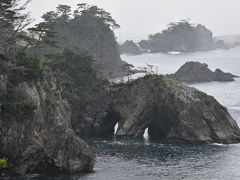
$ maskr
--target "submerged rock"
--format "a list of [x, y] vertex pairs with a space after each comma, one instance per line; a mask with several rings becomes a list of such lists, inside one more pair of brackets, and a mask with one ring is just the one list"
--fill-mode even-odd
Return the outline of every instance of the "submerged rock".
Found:
[[234, 81], [234, 77], [238, 77], [230, 73], [225, 73], [221, 70], [220, 69], [216, 69], [214, 72], [209, 69], [207, 64], [203, 63], [190, 61], [191, 62], [187, 62], [174, 74], [168, 75], [168, 76], [180, 81], [183, 81], [189, 83], [209, 82], [212, 81]]

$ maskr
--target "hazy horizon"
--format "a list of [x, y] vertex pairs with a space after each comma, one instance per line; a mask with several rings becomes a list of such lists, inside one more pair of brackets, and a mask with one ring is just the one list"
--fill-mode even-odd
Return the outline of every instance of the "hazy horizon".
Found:
[[235, 34], [240, 34], [240, 24], [236, 23], [236, 19], [240, 18], [240, 11], [237, 10], [240, 6], [240, 1], [232, 0], [211, 0], [211, 3], [207, 0], [196, 1], [190, 0], [147, 0], [149, 1], [144, 0], [140, 1], [134, 0], [129, 1], [129, 0], [114, 1], [110, 0], [87, 0], [83, 1], [73, 0], [51, 0], [51, 2], [44, 0], [39, 1], [33, 0], [28, 7], [28, 11], [30, 11], [33, 18], [39, 21], [44, 13], [55, 9], [58, 4], [67, 4], [73, 7], [77, 4], [85, 2], [89, 4], [96, 5], [111, 13], [113, 18], [122, 26], [119, 30], [115, 31], [118, 41], [123, 41], [127, 39], [131, 39], [136, 41], [142, 39], [146, 39], [149, 34], [160, 32], [167, 27], [168, 22], [176, 22], [185, 19], [190, 18], [192, 23], [197, 24], [203, 24], [213, 32], [214, 36], [230, 35]]

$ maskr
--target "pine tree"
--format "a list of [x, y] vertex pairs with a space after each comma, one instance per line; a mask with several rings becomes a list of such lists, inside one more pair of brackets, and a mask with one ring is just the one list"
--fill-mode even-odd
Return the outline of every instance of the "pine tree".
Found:
[[28, 13], [22, 14], [21, 12], [26, 9], [27, 4], [32, 0], [27, 0], [23, 2], [20, 0], [0, 0], [0, 40], [1, 38], [0, 45], [0, 52], [6, 56], [7, 57], [11, 57], [15, 56], [16, 52], [16, 44], [19, 37], [20, 32], [24, 30], [31, 22], [31, 20]]

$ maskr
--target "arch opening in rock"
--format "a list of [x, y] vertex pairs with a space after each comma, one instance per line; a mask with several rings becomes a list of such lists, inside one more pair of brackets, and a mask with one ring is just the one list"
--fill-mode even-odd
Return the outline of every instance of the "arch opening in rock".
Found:
[[99, 120], [99, 121], [94, 122], [94, 123], [91, 129], [91, 133], [90, 134], [94, 135], [93, 136], [108, 137], [113, 137], [115, 133], [116, 129], [116, 124], [117, 126], [120, 119], [120, 114], [113, 108], [109, 108], [104, 118], [100, 119]]
[[151, 122], [149, 122], [149, 129], [148, 127], [149, 134], [149, 138], [154, 139], [158, 139], [162, 140], [166, 139], [168, 135], [170, 130], [174, 127], [175, 130], [177, 126], [176, 122], [178, 122], [178, 115], [176, 111], [171, 104], [173, 102], [163, 102], [163, 103], [159, 105], [154, 107], [152, 111], [151, 118]]

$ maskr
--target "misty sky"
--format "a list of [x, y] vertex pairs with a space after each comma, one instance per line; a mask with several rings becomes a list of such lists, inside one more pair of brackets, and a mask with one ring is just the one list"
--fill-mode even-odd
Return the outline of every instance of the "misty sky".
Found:
[[114, 19], [121, 25], [121, 29], [115, 32], [120, 42], [126, 39], [140, 40], [138, 39], [146, 39], [149, 34], [159, 32], [165, 28], [169, 22], [176, 22], [180, 20], [190, 18], [192, 23], [200, 23], [205, 25], [217, 35], [240, 34], [240, 1], [238, 0], [87, 0], [83, 1], [77, 0], [33, 0], [27, 9], [32, 13], [32, 17], [38, 20], [43, 13], [54, 9], [59, 4], [67, 4], [73, 6], [79, 3], [87, 2], [87, 3], [96, 5], [111, 13]]

